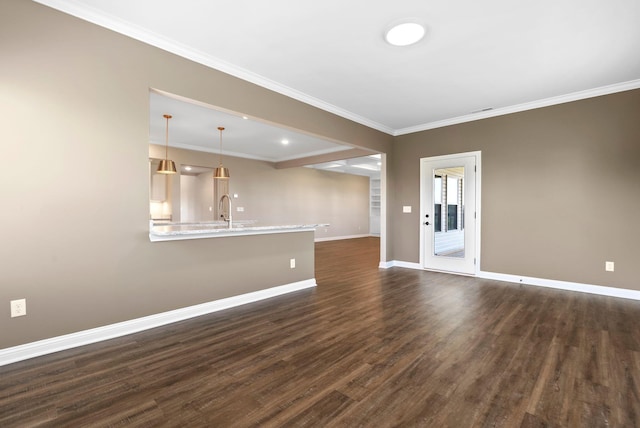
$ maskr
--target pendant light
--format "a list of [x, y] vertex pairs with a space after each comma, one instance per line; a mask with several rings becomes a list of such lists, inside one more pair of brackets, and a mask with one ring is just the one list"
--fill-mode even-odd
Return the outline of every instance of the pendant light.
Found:
[[166, 119], [166, 138], [165, 155], [165, 159], [161, 160], [156, 173], [165, 174], [174, 174], [177, 172], [176, 167], [174, 161], [168, 159], [168, 136], [169, 120], [173, 116], [166, 114], [162, 116]]
[[216, 128], [220, 131], [220, 150], [219, 165], [220, 166], [215, 169], [213, 178], [216, 179], [229, 179], [230, 177], [228, 168], [224, 167], [223, 168], [222, 159], [222, 131], [226, 128], [222, 127], [221, 127]]

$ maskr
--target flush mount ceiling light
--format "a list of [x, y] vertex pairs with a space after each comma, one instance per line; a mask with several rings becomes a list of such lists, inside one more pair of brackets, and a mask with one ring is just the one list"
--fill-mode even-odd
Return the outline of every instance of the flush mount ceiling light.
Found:
[[177, 172], [176, 167], [174, 161], [168, 159], [168, 136], [169, 120], [173, 116], [166, 114], [162, 115], [166, 120], [166, 138], [165, 155], [165, 159], [161, 160], [156, 173], [165, 174], [174, 174]]
[[219, 165], [220, 166], [215, 169], [213, 178], [216, 179], [229, 179], [230, 177], [228, 168], [224, 167], [223, 168], [222, 159], [222, 131], [226, 128], [222, 127], [218, 127], [217, 129], [219, 130], [220, 134], [220, 140]]
[[419, 42], [424, 36], [426, 32], [425, 28], [423, 25], [413, 21], [404, 21], [393, 25], [385, 32], [385, 40], [390, 44], [396, 46], [408, 46]]

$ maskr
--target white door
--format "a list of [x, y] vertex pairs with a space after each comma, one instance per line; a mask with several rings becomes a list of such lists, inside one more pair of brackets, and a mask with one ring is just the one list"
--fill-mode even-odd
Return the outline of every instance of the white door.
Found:
[[463, 154], [421, 159], [421, 226], [422, 230], [421, 243], [422, 262], [425, 269], [468, 274], [476, 274], [476, 261], [477, 203], [476, 172], [480, 154], [476, 152]]

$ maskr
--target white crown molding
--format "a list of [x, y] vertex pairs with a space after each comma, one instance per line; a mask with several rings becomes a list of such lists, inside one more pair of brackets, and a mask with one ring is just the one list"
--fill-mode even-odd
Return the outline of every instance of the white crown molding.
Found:
[[[223, 150], [222, 155], [225, 156], [255, 160], [275, 163], [298, 159], [301, 159], [312, 156], [316, 156], [334, 153], [351, 149], [349, 146], [343, 146], [341, 147], [324, 149], [292, 156], [275, 159], [256, 155], [231, 151]], [[203, 147], [203, 146], [178, 143], [170, 143], [169, 147], [187, 150], [216, 154], [221, 154], [219, 149]], [[164, 147], [166, 143], [162, 143], [155, 141], [150, 141], [150, 144]]]
[[237, 66], [130, 23], [90, 7], [77, 0], [33, 0], [33, 1], [119, 33], [201, 64], [265, 88], [360, 124], [393, 136], [399, 136], [503, 115], [585, 99], [640, 88], [640, 79], [600, 87], [530, 102], [490, 110], [399, 129], [394, 129], [351, 112]]
[[83, 4], [75, 0], [33, 0], [33, 1], [140, 41], [233, 76], [289, 97], [371, 128], [392, 135], [395, 131], [391, 128], [331, 104], [255, 73], [222, 60], [131, 23], [112, 16]]
[[293, 160], [302, 159], [309, 157], [327, 155], [327, 154], [336, 153], [353, 149], [353, 147], [349, 146], [342, 146], [340, 147], [330, 148], [322, 150], [318, 150], [298, 155], [291, 156], [280, 158], [274, 162], [284, 162]]
[[473, 121], [520, 112], [555, 105], [621, 92], [640, 88], [640, 79], [614, 84], [544, 99], [476, 113], [424, 124], [396, 130], [392, 135], [397, 136], [409, 134]]
[[0, 350], [0, 366], [56, 352], [131, 334], [172, 323], [273, 297], [317, 286], [315, 278], [306, 280], [297, 282], [196, 305], [96, 328], [42, 340]]

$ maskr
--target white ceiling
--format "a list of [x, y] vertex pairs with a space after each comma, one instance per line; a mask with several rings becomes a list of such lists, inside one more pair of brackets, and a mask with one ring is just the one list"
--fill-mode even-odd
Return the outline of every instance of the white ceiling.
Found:
[[381, 164], [381, 154], [375, 154], [367, 156], [316, 164], [308, 166], [312, 168], [357, 175], [367, 176], [373, 178], [380, 178]]
[[[312, 2], [293, 0], [181, 1], [149, 0], [35, 0], [47, 5], [284, 94], [392, 135], [397, 135], [640, 87], [640, 0], [543, 0], [524, 2], [509, 0], [462, 0], [454, 1], [414, 0], [327, 0]], [[412, 17], [427, 26], [427, 35], [417, 45], [395, 48], [384, 41], [383, 33], [392, 22]], [[299, 156], [291, 147], [259, 155], [283, 159]], [[312, 140], [308, 150], [330, 150], [338, 147], [314, 147]], [[230, 123], [227, 139], [234, 139]]]
[[[222, 144], [223, 154], [275, 162], [290, 160], [308, 156], [325, 154], [349, 149], [350, 147], [332, 142], [298, 131], [281, 127], [251, 118], [244, 119], [242, 115], [221, 111], [203, 103], [152, 91], [150, 91], [150, 139], [151, 143], [164, 145], [166, 140], [166, 120], [162, 115], [167, 114], [173, 115], [169, 122], [169, 145], [174, 147], [216, 153], [220, 151], [220, 131], [216, 128], [224, 127], [222, 134]], [[283, 144], [283, 139], [289, 143]]]
[[[169, 120], [168, 145], [173, 147], [220, 154], [220, 132], [217, 128], [222, 126], [222, 155], [234, 156], [274, 162], [279, 162], [311, 156], [343, 152], [351, 147], [324, 139], [304, 132], [279, 126], [232, 112], [222, 111], [204, 103], [171, 94], [150, 91], [150, 143], [165, 146], [167, 139], [167, 120], [163, 115], [168, 114], [172, 116]], [[379, 158], [369, 156], [312, 165], [315, 168], [359, 175], [378, 176], [380, 171]], [[198, 169], [191, 172], [203, 172]]]

